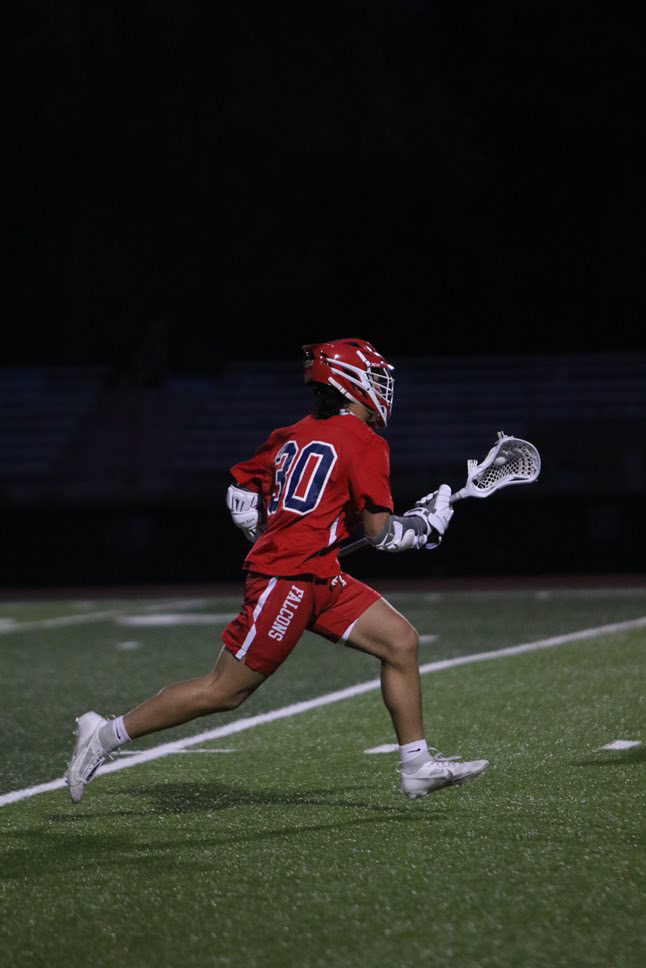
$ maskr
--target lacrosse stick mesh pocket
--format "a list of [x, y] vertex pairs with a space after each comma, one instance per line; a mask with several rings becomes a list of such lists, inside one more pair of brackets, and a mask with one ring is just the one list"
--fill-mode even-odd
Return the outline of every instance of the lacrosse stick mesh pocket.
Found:
[[500, 447], [494, 460], [471, 480], [471, 485], [476, 492], [483, 493], [496, 489], [504, 484], [533, 481], [536, 477], [540, 467], [538, 456], [534, 448], [528, 444], [510, 443]]

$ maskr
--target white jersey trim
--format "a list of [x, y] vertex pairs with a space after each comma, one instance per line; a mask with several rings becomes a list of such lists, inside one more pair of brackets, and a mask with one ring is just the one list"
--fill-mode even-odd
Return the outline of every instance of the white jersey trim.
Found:
[[339, 515], [331, 527], [328, 542], [328, 546], [332, 545], [336, 539], [338, 526], [341, 515]]

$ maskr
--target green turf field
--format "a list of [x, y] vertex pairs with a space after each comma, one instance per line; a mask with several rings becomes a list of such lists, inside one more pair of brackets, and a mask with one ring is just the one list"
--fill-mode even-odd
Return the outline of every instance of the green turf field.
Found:
[[[491, 759], [490, 770], [471, 784], [408, 803], [397, 790], [396, 754], [367, 755], [363, 750], [394, 741], [378, 689], [259, 725], [145, 763], [123, 756], [115, 763], [128, 767], [97, 779], [76, 808], [62, 789], [0, 805], [0, 965], [11, 966], [297, 966], [465, 965], [470, 966], [641, 966], [646, 958], [646, 746], [603, 752], [598, 748], [616, 739], [646, 741], [646, 628], [638, 626], [552, 648], [446, 668], [423, 676], [428, 740], [446, 752]], [[0, 681], [2, 689], [0, 796], [61, 777], [70, 752], [75, 715], [89, 708], [118, 714], [168, 681], [202, 673], [217, 656], [219, 632], [237, 599], [0, 605]], [[470, 655], [646, 616], [646, 591], [617, 589], [607, 592], [393, 595], [390, 601], [413, 620], [423, 637], [421, 664]], [[138, 742], [138, 752], [374, 679], [379, 673], [374, 660], [307, 635], [284, 667], [240, 710]]]

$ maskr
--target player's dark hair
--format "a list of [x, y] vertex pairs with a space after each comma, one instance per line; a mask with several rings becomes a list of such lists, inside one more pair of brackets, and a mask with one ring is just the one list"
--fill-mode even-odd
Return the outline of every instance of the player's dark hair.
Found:
[[326, 419], [339, 414], [340, 410], [347, 406], [348, 402], [344, 395], [335, 388], [324, 384], [316, 383], [311, 384], [314, 394], [314, 403], [313, 416], [318, 419]]

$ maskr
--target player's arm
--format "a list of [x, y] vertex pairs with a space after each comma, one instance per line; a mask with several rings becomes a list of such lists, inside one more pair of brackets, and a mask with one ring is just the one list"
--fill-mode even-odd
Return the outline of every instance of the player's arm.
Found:
[[387, 511], [378, 511], [374, 512], [366, 510], [362, 511], [362, 522], [364, 533], [371, 541], [383, 533], [387, 527], [391, 514]]
[[267, 523], [263, 496], [267, 490], [272, 473], [273, 462], [271, 458], [274, 448], [277, 431], [274, 431], [251, 459], [237, 464], [231, 468], [232, 482], [228, 488], [226, 496], [226, 503], [234, 523], [252, 543], [264, 532]]
[[400, 516], [384, 511], [375, 512], [364, 509], [362, 513], [362, 523], [366, 537], [377, 550], [392, 552], [397, 552], [425, 547], [431, 549], [439, 545], [451, 519], [453, 512], [449, 502], [452, 490], [444, 483], [433, 495]]

